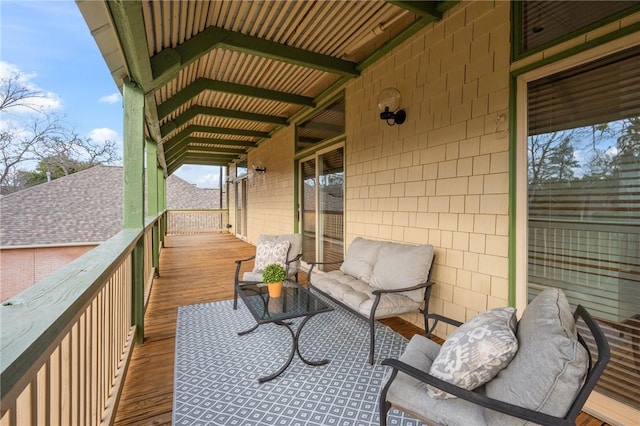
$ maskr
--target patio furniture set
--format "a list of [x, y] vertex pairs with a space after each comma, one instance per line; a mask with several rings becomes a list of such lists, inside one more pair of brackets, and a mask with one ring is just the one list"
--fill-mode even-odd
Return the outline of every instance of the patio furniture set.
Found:
[[[286, 370], [296, 353], [306, 365], [325, 365], [330, 360], [308, 361], [300, 352], [298, 344], [303, 327], [312, 316], [334, 310], [325, 298], [370, 323], [369, 363], [374, 364], [375, 337], [374, 324], [377, 319], [420, 310], [424, 316], [426, 336], [414, 335], [399, 359], [385, 359], [381, 364], [391, 367], [390, 376], [380, 395], [380, 425], [386, 425], [388, 409], [396, 408], [427, 424], [468, 425], [509, 425], [531, 423], [567, 426], [574, 423], [610, 358], [610, 349], [602, 329], [581, 304], [572, 312], [564, 294], [560, 289], [549, 288], [537, 295], [524, 311], [518, 322], [514, 307], [497, 308], [479, 314], [465, 323], [427, 312], [432, 283], [430, 279], [434, 255], [432, 246], [395, 243], [355, 238], [338, 270], [318, 272], [317, 268], [329, 263], [310, 263], [307, 288], [300, 286], [297, 279], [301, 255], [301, 235], [293, 234], [283, 236], [261, 236], [254, 257], [236, 261], [234, 309], [239, 295], [257, 322], [255, 326], [238, 334], [247, 334], [262, 324], [271, 322], [286, 327], [292, 336], [291, 352], [287, 361], [277, 372], [258, 379], [261, 383], [276, 378]], [[288, 274], [283, 295], [277, 300], [270, 298], [260, 277], [260, 269], [273, 260], [286, 266]], [[439, 321], [457, 327], [441, 346], [429, 338]], [[239, 277], [242, 262], [255, 259], [255, 268]], [[291, 319], [304, 317], [295, 332], [292, 327]]]

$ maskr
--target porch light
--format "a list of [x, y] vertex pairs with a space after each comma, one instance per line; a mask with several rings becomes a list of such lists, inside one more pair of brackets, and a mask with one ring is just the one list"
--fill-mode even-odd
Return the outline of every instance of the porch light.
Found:
[[386, 121], [389, 126], [391, 126], [404, 123], [406, 119], [406, 112], [398, 107], [400, 107], [401, 95], [398, 89], [394, 88], [385, 88], [380, 93], [378, 97], [378, 107], [381, 111], [380, 116], [381, 119]]
[[252, 165], [253, 170], [257, 173], [259, 174], [263, 174], [266, 173], [266, 168], [262, 162], [258, 162], [258, 163]]

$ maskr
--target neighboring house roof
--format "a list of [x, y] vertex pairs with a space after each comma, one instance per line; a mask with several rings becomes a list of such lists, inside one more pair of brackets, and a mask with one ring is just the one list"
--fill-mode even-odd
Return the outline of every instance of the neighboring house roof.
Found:
[[[4, 196], [0, 198], [0, 247], [40, 245], [58, 245], [82, 243], [99, 243], [110, 238], [122, 229], [123, 203], [123, 167], [96, 166], [86, 170]], [[167, 179], [167, 209], [205, 209], [218, 208], [219, 198], [218, 191], [200, 189], [173, 175]]]
[[220, 198], [218, 189], [209, 189], [199, 188], [188, 182], [174, 175], [170, 175], [167, 181], [167, 209], [174, 210], [209, 209], [220, 209]]

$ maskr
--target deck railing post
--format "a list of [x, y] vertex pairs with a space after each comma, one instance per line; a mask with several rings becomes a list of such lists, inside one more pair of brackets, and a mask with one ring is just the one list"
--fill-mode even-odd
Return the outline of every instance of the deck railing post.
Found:
[[[123, 167], [124, 177], [123, 229], [144, 229], [144, 188], [145, 181], [144, 158], [145, 145], [144, 128], [144, 93], [132, 80], [126, 80], [123, 85], [124, 114]], [[141, 343], [144, 337], [144, 239], [142, 236], [138, 241], [132, 255], [132, 322], [136, 327], [136, 342]], [[150, 164], [155, 164], [155, 160]]]

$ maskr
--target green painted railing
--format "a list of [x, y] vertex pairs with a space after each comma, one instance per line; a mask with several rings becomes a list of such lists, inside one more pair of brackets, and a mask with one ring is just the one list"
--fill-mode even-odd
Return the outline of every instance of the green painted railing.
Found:
[[[157, 230], [163, 228], [161, 216], [148, 220], [144, 230], [124, 230], [52, 275], [7, 301], [0, 307], [1, 335], [0, 364], [1, 409], [0, 422], [1, 426], [14, 426], [31, 424], [80, 425], [110, 424], [115, 412], [134, 341], [142, 336], [136, 336], [136, 330], [142, 330], [142, 324], [134, 324], [137, 311], [144, 311], [144, 301], [137, 300], [137, 293], [148, 295], [156, 269], [159, 249]], [[142, 284], [135, 284], [136, 274], [144, 277]], [[132, 291], [136, 285], [144, 286], [143, 292]], [[143, 246], [143, 254], [134, 254]]]

